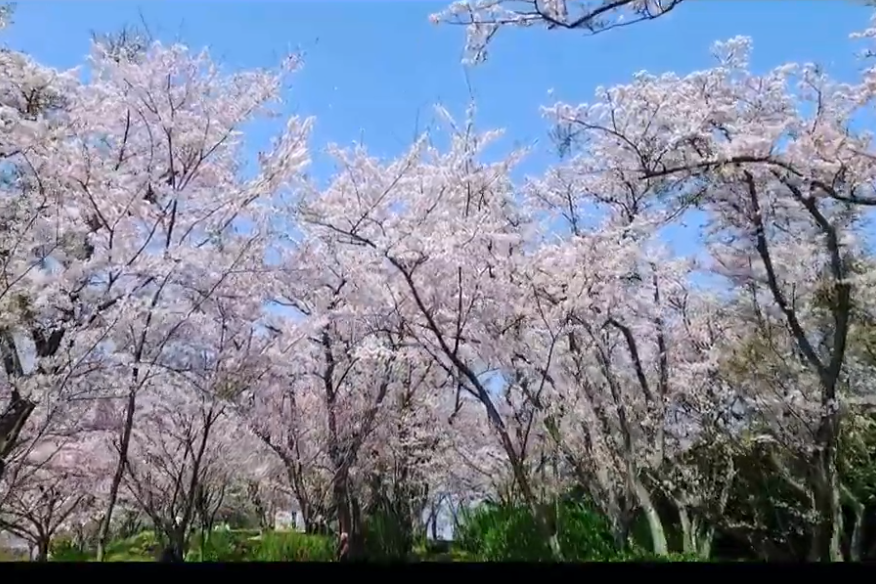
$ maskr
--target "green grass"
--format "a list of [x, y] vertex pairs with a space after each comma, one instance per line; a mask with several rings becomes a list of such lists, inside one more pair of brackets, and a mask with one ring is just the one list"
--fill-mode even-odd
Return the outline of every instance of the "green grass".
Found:
[[[260, 533], [254, 530], [213, 531], [202, 553], [197, 536], [193, 537], [186, 562], [265, 562], [276, 561], [297, 562], [334, 562], [335, 550], [334, 540], [330, 537], [289, 532], [272, 532]], [[160, 545], [153, 531], [145, 531], [135, 536], [110, 543], [107, 547], [105, 562], [154, 562], [160, 553]], [[473, 556], [450, 545], [437, 549], [433, 546], [423, 544], [414, 549], [409, 560], [417, 562], [458, 562], [473, 561]], [[60, 541], [53, 549], [53, 562], [68, 562], [95, 561], [94, 554], [85, 554]]]
[[105, 556], [105, 561], [110, 562], [150, 562], [155, 561], [158, 556], [160, 549], [160, 544], [153, 531], [145, 531], [132, 537], [122, 540], [112, 542], [107, 546]]
[[443, 542], [437, 545], [431, 541], [416, 545], [413, 550], [413, 561], [422, 562], [458, 562], [477, 561], [473, 555], [465, 551], [454, 546], [452, 542]]
[[187, 561], [256, 562], [282, 561], [305, 562], [319, 562], [332, 561], [334, 557], [333, 539], [323, 536], [302, 534], [295, 532], [268, 532], [261, 534], [249, 531], [232, 531], [228, 532], [213, 532], [202, 554], [197, 541], [194, 542], [187, 557]]

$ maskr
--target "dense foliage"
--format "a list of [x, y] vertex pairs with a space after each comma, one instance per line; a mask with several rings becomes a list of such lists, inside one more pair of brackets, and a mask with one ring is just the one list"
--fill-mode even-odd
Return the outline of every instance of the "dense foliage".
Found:
[[[525, 507], [513, 506], [485, 505], [467, 513], [459, 531], [455, 535], [455, 542], [458, 547], [480, 561], [523, 561], [538, 562], [553, 561], [550, 547], [542, 537], [532, 515]], [[602, 516], [580, 503], [563, 503], [553, 510], [557, 536], [568, 561], [609, 561], [622, 554], [612, 537], [610, 527]]]
[[[347, 533], [350, 559], [407, 560], [439, 538], [438, 522], [450, 515], [460, 543], [447, 556], [486, 560], [750, 559], [831, 561], [872, 559], [876, 553], [873, 381], [876, 377], [876, 264], [868, 224], [876, 201], [876, 147], [866, 122], [876, 100], [876, 71], [866, 50], [858, 80], [842, 84], [813, 64], [782, 64], [761, 74], [750, 70], [751, 40], [739, 37], [714, 44], [715, 67], [687, 74], [642, 72], [623, 85], [599, 88], [588, 104], [552, 103], [543, 110], [562, 155], [545, 173], [516, 182], [513, 172], [526, 151], [487, 161], [482, 153], [502, 132], [478, 130], [473, 106], [459, 122], [441, 108], [447, 147], [424, 135], [395, 160], [378, 159], [362, 145], [328, 147], [338, 166], [328, 186], [318, 186], [308, 175], [310, 118], [284, 119], [271, 148], [250, 159], [243, 132], [256, 119], [273, 119], [300, 58], [286, 57], [275, 70], [225, 71], [205, 52], [124, 34], [97, 40], [81, 71], [57, 71], [10, 47], [0, 50], [0, 527], [28, 542], [35, 558], [110, 559], [120, 541], [191, 560], [323, 560], [336, 557], [339, 535]], [[538, 25], [593, 33], [684, 9], [682, 0], [474, 0], [454, 3], [434, 21], [468, 26], [468, 60], [482, 61], [489, 40], [502, 28]], [[704, 226], [696, 249], [673, 250], [662, 236], [693, 218]], [[274, 533], [275, 514], [298, 508], [305, 534]], [[876, 37], [876, 24], [854, 37], [865, 47]]]

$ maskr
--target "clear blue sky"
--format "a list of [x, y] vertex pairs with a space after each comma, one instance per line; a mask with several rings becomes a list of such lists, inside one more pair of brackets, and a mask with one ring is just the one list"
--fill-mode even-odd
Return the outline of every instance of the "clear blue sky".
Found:
[[[398, 154], [434, 118], [430, 107], [439, 101], [461, 117], [469, 96], [460, 58], [464, 42], [463, 28], [431, 25], [427, 15], [441, 9], [447, 2], [417, 1], [229, 1], [23, 0], [18, 3], [14, 24], [0, 39], [10, 47], [33, 54], [40, 62], [59, 67], [74, 67], [87, 54], [91, 31], [106, 32], [140, 22], [140, 10], [156, 37], [163, 40], [179, 39], [193, 47], [206, 46], [230, 68], [270, 66], [291, 49], [301, 48], [306, 53], [304, 70], [296, 76], [289, 99], [288, 111], [318, 117], [313, 144], [317, 149], [328, 142], [348, 143], [362, 139], [379, 155]], [[686, 72], [710, 66], [709, 47], [712, 41], [742, 34], [755, 38], [754, 68], [760, 71], [786, 61], [816, 61], [842, 79], [851, 79], [860, 65], [851, 55], [860, 47], [848, 40], [848, 33], [865, 28], [871, 10], [852, 0], [689, 0], [667, 17], [590, 38], [568, 31], [508, 30], [496, 38], [489, 61], [471, 71], [470, 77], [478, 105], [481, 127], [506, 127], [508, 144], [540, 142], [543, 148], [527, 162], [522, 171], [535, 173], [553, 159], [546, 137], [548, 126], [539, 114], [538, 106], [559, 99], [575, 102], [590, 101], [595, 87], [628, 81], [638, 70]], [[328, 168], [318, 157], [314, 170], [316, 177], [325, 178]]]

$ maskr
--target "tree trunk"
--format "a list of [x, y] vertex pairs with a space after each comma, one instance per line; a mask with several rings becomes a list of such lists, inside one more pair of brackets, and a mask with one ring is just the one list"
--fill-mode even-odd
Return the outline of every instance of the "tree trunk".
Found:
[[31, 401], [20, 396], [17, 392], [13, 392], [10, 402], [0, 416], [0, 478], [2, 478], [5, 467], [5, 459], [11, 452], [15, 446], [21, 431], [35, 408], [35, 404]]
[[349, 509], [348, 499], [346, 489], [341, 480], [337, 480], [332, 488], [332, 496], [333, 504], [335, 508], [338, 525], [338, 533], [346, 533], [349, 535], [352, 525]]
[[682, 532], [682, 549], [685, 554], [695, 555], [699, 558], [707, 560], [710, 558], [712, 545], [715, 533], [715, 529], [706, 523], [699, 517], [695, 514], [690, 514], [685, 506], [679, 504], [678, 508], [680, 525]]
[[175, 556], [179, 562], [183, 562], [187, 551], [187, 547], [186, 536], [180, 532], [175, 534], [174, 539], [172, 546]]
[[364, 545], [360, 513], [356, 502], [349, 492], [348, 479], [344, 471], [343, 477], [335, 481], [332, 490], [332, 498], [336, 513], [338, 528], [338, 535], [347, 533], [347, 559], [361, 559], [364, 549]]
[[430, 524], [432, 539], [434, 541], [438, 541], [438, 514], [440, 510], [440, 506], [436, 506], [433, 510]]
[[130, 444], [136, 405], [136, 387], [130, 390], [126, 404], [125, 421], [119, 445], [118, 458], [116, 467], [110, 487], [107, 508], [101, 522], [97, 540], [97, 561], [102, 562], [105, 554], [105, 547], [108, 540], [114, 508], [116, 504], [121, 483], [127, 464], [127, 457]]
[[814, 495], [817, 514], [817, 522], [814, 530], [812, 547], [810, 553], [810, 561], [833, 562], [843, 561], [840, 544], [842, 517], [841, 518], [840, 494], [835, 465], [829, 457], [822, 454], [818, 456], [817, 466], [813, 470], [816, 476], [814, 482]]
[[638, 504], [644, 513], [649, 530], [652, 543], [652, 549], [653, 553], [659, 556], [665, 556], [668, 552], [668, 546], [664, 526], [657, 510], [646, 488], [639, 478], [632, 476], [630, 478], [632, 489]]
[[158, 561], [161, 563], [179, 563], [184, 562], [184, 555], [182, 555], [177, 547], [171, 544], [167, 544], [162, 550], [161, 555]]
[[50, 544], [50, 538], [46, 537], [40, 537], [36, 543], [36, 553], [35, 562], [48, 562], [49, 558]]
[[311, 516], [302, 512], [303, 519], [305, 531], [306, 534], [317, 534], [319, 531], [319, 526], [315, 519]]
[[184, 562], [188, 546], [186, 528], [176, 526], [165, 530], [165, 535], [167, 542], [163, 555], [163, 561], [170, 562]]
[[836, 446], [839, 420], [836, 413], [831, 413], [824, 416], [816, 437], [817, 449], [811, 467], [810, 479], [817, 518], [810, 553], [810, 561], [834, 562], [843, 560], [840, 544], [841, 537], [842, 511], [840, 503], [840, 487], [836, 463]]
[[865, 507], [845, 485], [841, 485], [841, 494], [846, 503], [850, 508], [853, 514], [853, 521], [849, 544], [849, 559], [854, 562], [860, 562], [862, 558], [862, 548], [864, 536], [864, 521]]

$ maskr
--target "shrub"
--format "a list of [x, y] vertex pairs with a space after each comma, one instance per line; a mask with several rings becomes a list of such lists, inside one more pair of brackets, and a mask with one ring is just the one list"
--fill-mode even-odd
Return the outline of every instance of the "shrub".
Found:
[[257, 561], [261, 562], [282, 561], [313, 562], [334, 560], [334, 549], [331, 539], [325, 536], [309, 535], [292, 532], [267, 532], [260, 535], [254, 531], [230, 531], [228, 532], [213, 532], [205, 545], [202, 558], [197, 550], [190, 551], [186, 559], [210, 562], [234, 562]]
[[107, 555], [120, 554], [126, 554], [130, 556], [145, 557], [155, 557], [161, 548], [161, 544], [154, 531], [143, 531], [138, 534], [121, 541], [115, 542], [107, 547]]
[[335, 552], [332, 538], [325, 536], [304, 534], [293, 532], [268, 532], [262, 535], [251, 559], [253, 561], [286, 561], [309, 562], [328, 562], [334, 559]]
[[459, 547], [482, 561], [528, 561], [533, 562], [550, 560], [550, 553], [542, 537], [537, 533], [533, 519], [527, 510], [521, 507], [490, 505], [484, 505], [466, 514], [458, 537]]
[[154, 561], [156, 558], [161, 548], [161, 544], [153, 531], [143, 531], [136, 535], [125, 539], [113, 541], [106, 546], [105, 561], [114, 562], [123, 561]]
[[77, 547], [71, 538], [65, 536], [61, 536], [53, 539], [50, 546], [50, 552], [52, 561], [59, 562], [81, 562], [86, 561], [91, 557], [88, 552]]
[[[529, 510], [521, 506], [505, 506], [485, 504], [464, 515], [463, 524], [457, 535], [458, 548], [481, 561], [513, 561], [544, 562], [553, 560], [549, 545], [540, 532]], [[616, 557], [619, 553], [614, 543], [609, 526], [602, 516], [581, 502], [564, 502], [557, 506], [555, 519], [558, 527], [558, 538], [566, 561], [605, 561]]]
[[247, 561], [252, 554], [258, 542], [253, 534], [245, 532], [217, 531], [211, 533], [204, 545], [203, 554], [194, 545], [187, 555], [186, 560], [191, 561], [218, 562], [236, 562]]
[[380, 508], [366, 518], [364, 529], [364, 547], [365, 557], [373, 561], [403, 561], [409, 559], [414, 547], [414, 540], [410, 524], [404, 518], [400, 517], [390, 509]]

